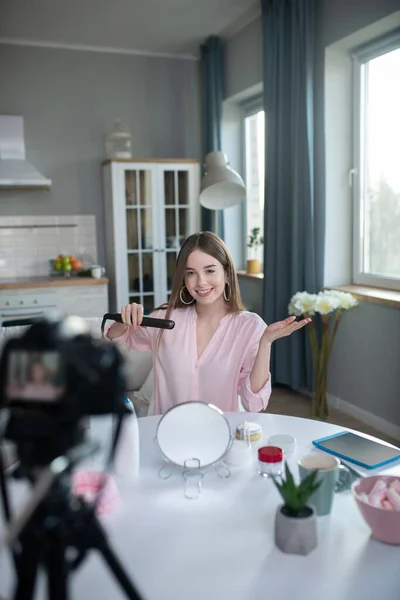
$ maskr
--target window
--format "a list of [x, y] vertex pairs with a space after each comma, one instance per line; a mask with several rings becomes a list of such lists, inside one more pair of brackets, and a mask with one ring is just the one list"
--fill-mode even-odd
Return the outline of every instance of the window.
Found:
[[354, 58], [354, 100], [355, 120], [354, 141], [355, 165], [354, 193], [354, 282], [369, 285], [393, 289], [400, 289], [400, 77], [400, 35], [398, 31], [391, 39], [387, 38], [357, 52]]
[[[245, 112], [244, 121], [245, 179], [247, 191], [246, 196], [246, 244], [251, 231], [255, 228], [260, 229], [260, 235], [263, 236], [264, 224], [264, 196], [265, 152], [265, 145], [264, 141], [265, 135], [264, 111], [259, 109], [254, 109]], [[262, 248], [258, 246], [255, 255], [250, 258], [262, 259]]]

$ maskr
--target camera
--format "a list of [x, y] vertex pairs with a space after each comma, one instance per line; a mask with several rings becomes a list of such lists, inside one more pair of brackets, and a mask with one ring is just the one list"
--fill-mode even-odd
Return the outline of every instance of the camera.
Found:
[[85, 432], [84, 417], [105, 414], [123, 414], [124, 409], [125, 369], [124, 359], [116, 346], [104, 340], [93, 338], [85, 321], [78, 317], [67, 317], [63, 319], [45, 319], [35, 322], [21, 337], [11, 339], [6, 343], [0, 361], [0, 408], [8, 408], [9, 416], [4, 437], [15, 443], [21, 465], [27, 467], [47, 465], [56, 457], [64, 454], [71, 448], [83, 442]]
[[132, 600], [142, 600], [119, 560], [110, 547], [104, 529], [96, 517], [96, 506], [103, 489], [98, 492], [94, 502], [90, 503], [71, 494], [71, 474], [76, 465], [93, 451], [92, 444], [86, 441], [85, 419], [93, 415], [112, 414], [116, 416], [112, 443], [107, 468], [111, 466], [126, 410], [124, 402], [125, 378], [125, 362], [118, 348], [105, 340], [93, 338], [85, 321], [78, 317], [37, 320], [21, 337], [9, 339], [0, 358], [0, 408], [8, 412], [4, 438], [15, 443], [19, 464], [11, 476], [26, 479], [32, 484], [32, 495], [21, 515], [14, 518], [11, 511], [0, 443], [0, 489], [5, 518], [11, 532], [8, 543], [13, 556], [17, 580], [14, 600], [33, 600], [37, 569], [42, 566], [47, 574], [49, 600], [68, 600], [68, 575], [79, 567], [91, 549], [97, 549], [128, 598]]

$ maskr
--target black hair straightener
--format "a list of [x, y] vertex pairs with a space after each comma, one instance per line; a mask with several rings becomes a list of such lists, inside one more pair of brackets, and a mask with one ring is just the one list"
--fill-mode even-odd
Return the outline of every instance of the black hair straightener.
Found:
[[[175, 322], [171, 320], [166, 319], [162, 319], [150, 317], [143, 317], [141, 324], [142, 327], [151, 327], [170, 330], [174, 328]], [[120, 313], [106, 313], [103, 317], [101, 325], [101, 332], [104, 333], [105, 324], [107, 320], [112, 320], [119, 323], [122, 323], [122, 317]]]

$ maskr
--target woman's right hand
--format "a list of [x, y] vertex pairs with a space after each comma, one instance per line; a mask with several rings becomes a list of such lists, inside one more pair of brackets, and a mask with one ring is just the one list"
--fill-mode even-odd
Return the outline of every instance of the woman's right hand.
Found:
[[126, 331], [128, 327], [135, 329], [140, 326], [143, 318], [143, 306], [139, 304], [133, 303], [122, 307], [121, 312], [122, 323], [115, 322], [108, 331], [107, 335], [108, 339], [114, 339], [119, 337], [123, 335]]
[[144, 311], [143, 310], [143, 305], [135, 303], [131, 303], [126, 305], [122, 307], [121, 312], [122, 322], [126, 325], [135, 329], [141, 325], [143, 318]]

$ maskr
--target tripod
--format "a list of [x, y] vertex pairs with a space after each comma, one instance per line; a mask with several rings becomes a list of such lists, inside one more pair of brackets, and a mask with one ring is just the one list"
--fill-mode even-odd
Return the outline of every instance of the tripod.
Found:
[[[11, 549], [17, 577], [15, 600], [30, 600], [33, 596], [39, 565], [47, 574], [49, 600], [66, 600], [68, 596], [68, 575], [81, 564], [90, 548], [99, 551], [127, 597], [133, 600], [141, 599], [109, 545], [104, 531], [96, 518], [96, 507], [104, 488], [99, 491], [93, 505], [77, 498], [71, 491], [71, 473], [85, 452], [85, 430], [83, 419], [95, 415], [110, 415], [117, 418], [110, 454], [106, 466], [107, 471], [111, 470], [124, 416], [130, 412], [124, 404], [125, 374], [123, 357], [114, 345], [93, 340], [81, 318], [66, 317], [66, 319], [44, 319], [13, 322], [19, 325], [32, 325], [23, 336], [9, 340], [0, 356], [0, 409], [5, 408], [9, 414], [4, 432], [0, 432], [0, 438], [15, 443], [19, 466], [14, 475], [27, 480], [32, 486], [32, 495], [17, 517], [11, 515], [0, 448], [0, 487], [5, 517], [8, 527], [6, 543]], [[29, 371], [36, 359], [50, 370], [45, 381], [46, 398], [25, 394], [29, 379]], [[167, 328], [172, 328], [175, 323], [161, 320]], [[158, 326], [153, 322], [146, 325]]]
[[[121, 564], [109, 546], [105, 532], [96, 517], [94, 508], [85, 504], [83, 500], [77, 498], [72, 501], [75, 506], [69, 506], [65, 488], [61, 480], [57, 478], [45, 499], [40, 503], [19, 537], [22, 552], [15, 557], [18, 579], [14, 600], [32, 600], [38, 567], [42, 565], [47, 573], [48, 583], [48, 600], [68, 600], [68, 573], [80, 565], [90, 548], [98, 550], [128, 598], [132, 600], [140, 600], [140, 597], [130, 581]], [[66, 555], [68, 549], [74, 549], [78, 554], [69, 562]]]
[[[71, 462], [69, 467], [56, 475], [45, 495], [36, 505], [30, 517], [17, 537], [18, 543], [13, 551], [13, 556], [17, 577], [17, 584], [13, 600], [32, 600], [39, 566], [43, 567], [47, 574], [48, 592], [49, 600], [69, 600], [68, 575], [82, 563], [88, 551], [92, 549], [98, 550], [129, 600], [142, 600], [108, 543], [106, 534], [96, 516], [97, 501], [91, 506], [82, 499], [71, 495]], [[4, 515], [7, 522], [11, 523], [11, 514], [5, 479], [1, 448], [0, 446], [0, 487], [3, 503]], [[117, 424], [111, 456], [113, 454], [120, 430], [122, 417]], [[67, 556], [73, 551], [74, 557]], [[29, 480], [34, 484], [32, 475]]]

